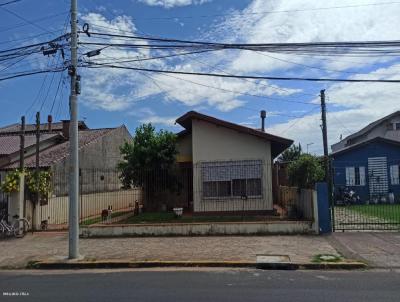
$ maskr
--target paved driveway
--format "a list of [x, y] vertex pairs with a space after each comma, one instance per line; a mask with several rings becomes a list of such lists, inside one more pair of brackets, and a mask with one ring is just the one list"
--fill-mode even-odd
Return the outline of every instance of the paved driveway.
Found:
[[342, 233], [334, 233], [331, 237], [331, 242], [336, 248], [339, 251], [347, 257], [364, 261], [375, 267], [392, 268], [400, 268], [400, 232], [346, 232]]

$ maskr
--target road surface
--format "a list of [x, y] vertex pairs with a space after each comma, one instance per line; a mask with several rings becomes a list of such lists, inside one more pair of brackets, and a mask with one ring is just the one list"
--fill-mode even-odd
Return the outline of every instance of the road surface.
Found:
[[345, 302], [370, 301], [400, 301], [400, 272], [392, 271], [376, 271], [354, 272], [342, 271], [338, 272], [316, 271], [275, 271], [218, 269], [180, 270], [125, 270], [113, 271], [107, 270], [85, 271], [42, 271], [38, 272], [26, 271], [0, 272], [0, 301], [112, 301], [161, 301], [166, 302], [189, 301], [219, 301], [223, 302], [248, 301], [294, 301], [305, 302], [322, 301], [326, 302], [335, 301]]

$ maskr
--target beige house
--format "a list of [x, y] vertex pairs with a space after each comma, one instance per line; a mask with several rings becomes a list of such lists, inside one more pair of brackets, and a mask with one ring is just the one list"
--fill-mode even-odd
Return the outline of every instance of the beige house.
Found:
[[196, 112], [190, 111], [175, 121], [186, 129], [178, 134], [178, 146], [179, 154], [177, 160], [181, 167], [193, 167], [193, 185], [188, 195], [187, 207], [195, 213], [254, 211], [258, 213], [272, 211], [273, 207], [272, 186], [272, 161], [276, 157], [293, 143], [292, 140], [272, 135], [263, 131], [242, 126]]

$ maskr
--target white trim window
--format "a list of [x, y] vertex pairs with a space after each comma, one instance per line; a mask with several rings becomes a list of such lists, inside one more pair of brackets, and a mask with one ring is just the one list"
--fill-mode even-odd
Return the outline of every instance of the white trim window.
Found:
[[390, 165], [390, 172], [391, 184], [394, 185], [399, 185], [399, 165]]
[[365, 168], [364, 166], [361, 166], [357, 167], [346, 167], [346, 186], [365, 186]]
[[262, 197], [262, 182], [263, 166], [261, 160], [245, 160], [241, 161], [208, 162], [206, 162], [201, 164], [202, 197], [206, 199], [214, 199], [239, 198], [248, 197], [253, 198], [258, 197]]

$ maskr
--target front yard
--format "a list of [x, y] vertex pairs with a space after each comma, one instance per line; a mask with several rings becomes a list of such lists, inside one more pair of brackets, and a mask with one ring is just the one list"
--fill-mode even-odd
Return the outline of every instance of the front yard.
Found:
[[[176, 217], [174, 213], [170, 212], [151, 212], [147, 213], [143, 213], [139, 215], [132, 216], [123, 221], [118, 222], [118, 224], [134, 224], [157, 223], [185, 223], [208, 222], [223, 222], [260, 221], [264, 221], [268, 218], [265, 216], [246, 216], [242, 217], [241, 215], [233, 216], [188, 216]], [[269, 216], [268, 219], [272, 219]]]
[[376, 205], [354, 205], [348, 206], [349, 209], [357, 213], [370, 217], [375, 217], [383, 219], [386, 221], [391, 222], [395, 222], [400, 223], [400, 204], [378, 204]]

